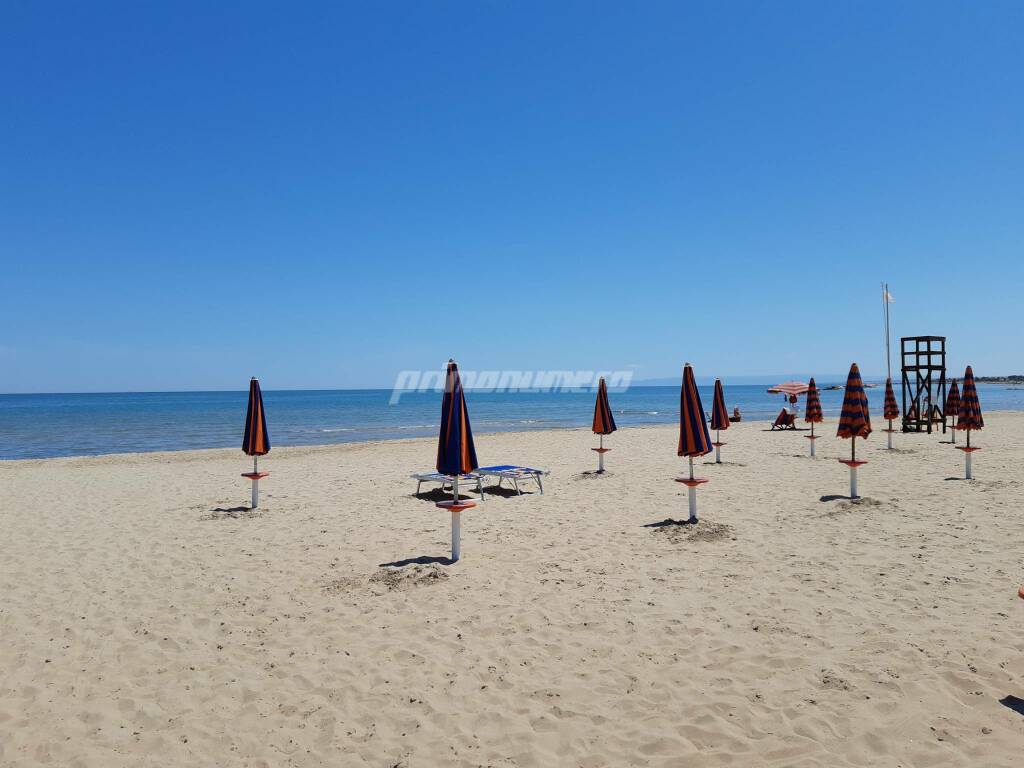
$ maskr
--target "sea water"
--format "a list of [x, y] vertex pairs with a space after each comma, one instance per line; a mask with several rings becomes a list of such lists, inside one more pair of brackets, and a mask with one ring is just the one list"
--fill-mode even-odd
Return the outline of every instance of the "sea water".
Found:
[[[228, 392], [199, 392], [0, 395], [0, 460], [227, 447], [241, 447], [248, 391]], [[440, 393], [403, 393], [397, 404], [390, 404], [392, 390], [343, 390], [287, 391], [263, 390], [268, 427], [273, 446], [328, 444], [437, 435], [440, 418]], [[594, 392], [488, 392], [468, 390], [466, 396], [473, 430], [477, 433], [502, 431], [589, 427], [593, 419]], [[679, 415], [679, 386], [649, 387], [609, 393], [612, 409], [619, 427], [677, 422]], [[740, 408], [744, 421], [771, 421], [785, 403], [783, 396], [767, 394], [765, 384], [725, 386], [727, 409]], [[983, 410], [1024, 410], [1024, 390], [995, 384], [977, 386]], [[842, 400], [843, 390], [821, 391], [824, 416], [834, 425]], [[884, 390], [880, 387], [867, 390], [874, 416], [880, 422]], [[711, 410], [712, 387], [700, 386], [704, 411]]]

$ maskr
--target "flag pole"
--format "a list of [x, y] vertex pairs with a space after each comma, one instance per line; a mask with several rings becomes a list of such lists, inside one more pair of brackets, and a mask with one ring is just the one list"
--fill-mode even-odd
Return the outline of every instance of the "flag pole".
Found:
[[882, 293], [885, 324], [885, 337], [886, 347], [887, 369], [887, 375], [891, 380], [890, 326], [889, 299], [888, 284], [883, 282], [882, 287], [883, 295]]

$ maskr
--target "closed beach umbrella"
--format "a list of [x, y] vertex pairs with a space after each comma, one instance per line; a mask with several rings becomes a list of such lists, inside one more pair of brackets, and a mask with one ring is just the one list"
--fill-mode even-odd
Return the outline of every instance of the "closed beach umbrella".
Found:
[[956, 420], [959, 414], [960, 400], [960, 392], [956, 380], [953, 379], [947, 394], [947, 397], [944, 406], [944, 416], [952, 419], [951, 439], [955, 445], [956, 425]]
[[847, 460], [839, 460], [850, 468], [851, 498], [859, 498], [857, 492], [857, 468], [867, 462], [855, 460], [855, 438], [867, 438], [871, 431], [870, 417], [868, 402], [857, 364], [853, 363], [848, 375], [838, 429], [837, 436], [844, 439], [851, 439], [851, 458]]
[[814, 435], [814, 424], [823, 422], [823, 415], [821, 406], [820, 397], [814, 378], [812, 377], [809, 382], [807, 392], [804, 421], [811, 424], [811, 434], [806, 436], [810, 441], [810, 455], [815, 457], [815, 441], [819, 436]]
[[599, 454], [599, 473], [604, 473], [604, 454], [610, 450], [603, 447], [603, 436], [608, 435], [616, 431], [616, 426], [608, 398], [605, 380], [602, 376], [599, 380], [592, 427], [593, 433], [599, 435], [599, 447], [593, 450]]
[[973, 479], [971, 461], [973, 452], [981, 448], [971, 447], [970, 442], [971, 431], [983, 429], [984, 423], [975, 383], [973, 371], [971, 366], [967, 366], [963, 379], [963, 389], [960, 399], [956, 429], [966, 431], [966, 447], [957, 446], [965, 453], [965, 476], [968, 480]]
[[258, 508], [258, 480], [270, 473], [258, 471], [258, 457], [267, 454], [271, 448], [266, 422], [266, 418], [260, 386], [257, 377], [252, 377], [250, 383], [247, 412], [242, 445], [242, 449], [245, 454], [253, 457], [253, 472], [241, 475], [251, 480], [252, 484], [252, 508]]
[[465, 397], [456, 363], [450, 359], [447, 365], [447, 373], [442, 408], [436, 467], [438, 472], [453, 478], [453, 498], [451, 502], [440, 502], [438, 506], [451, 511], [452, 521], [452, 562], [460, 558], [460, 514], [462, 510], [476, 506], [474, 502], [467, 500], [463, 501], [459, 499], [458, 483], [459, 477], [475, 470], [478, 466]]
[[893, 389], [891, 378], [887, 378], [886, 383], [883, 416], [888, 421], [887, 436], [887, 445], [888, 449], [892, 450], [892, 436], [893, 430], [891, 422], [899, 417], [899, 410]]
[[443, 397], [436, 467], [438, 472], [455, 477], [472, 472], [478, 466], [465, 397], [457, 366], [453, 360], [449, 360]]
[[696, 504], [696, 486], [707, 482], [707, 478], [698, 478], [693, 475], [693, 458], [708, 454], [713, 447], [699, 393], [691, 365], [687, 362], [684, 367], [680, 403], [680, 430], [677, 455], [687, 457], [689, 461], [689, 477], [676, 480], [688, 486], [689, 522], [697, 523]]
[[713, 444], [715, 448], [715, 462], [721, 464], [720, 453], [720, 448], [726, 444], [720, 441], [719, 430], [724, 430], [729, 428], [730, 422], [724, 396], [724, 391], [720, 379], [716, 379], [714, 390], [714, 395], [711, 416], [710, 428], [716, 430], [715, 440]]

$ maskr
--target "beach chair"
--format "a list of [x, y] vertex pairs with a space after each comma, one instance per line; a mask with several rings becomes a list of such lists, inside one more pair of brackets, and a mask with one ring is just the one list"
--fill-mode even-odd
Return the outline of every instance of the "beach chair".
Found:
[[522, 491], [519, 486], [519, 480], [532, 479], [537, 482], [540, 493], [543, 494], [542, 476], [548, 475], [549, 471], [513, 465], [498, 465], [489, 467], [481, 467], [476, 470], [479, 474], [486, 476], [494, 476], [498, 478], [498, 487], [502, 487], [504, 480], [509, 479], [518, 494], [522, 496]]
[[771, 430], [796, 430], [796, 414], [785, 408], [783, 408], [771, 426]]
[[[419, 496], [422, 483], [426, 482], [439, 483], [442, 491], [452, 487], [455, 479], [453, 476], [443, 474], [436, 472], [429, 472], [425, 473], [415, 473], [410, 476], [417, 481], [417, 487], [415, 495]], [[474, 472], [459, 476], [460, 485], [464, 480], [469, 485], [475, 483], [477, 491], [482, 501], [484, 498], [483, 489], [482, 485], [483, 475]]]

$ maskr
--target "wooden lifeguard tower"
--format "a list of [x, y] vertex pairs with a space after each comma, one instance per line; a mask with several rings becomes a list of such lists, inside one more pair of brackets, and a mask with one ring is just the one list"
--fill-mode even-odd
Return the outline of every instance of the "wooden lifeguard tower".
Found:
[[946, 337], [936, 336], [901, 337], [902, 395], [902, 432], [932, 432], [934, 425], [941, 423], [943, 434], [948, 426], [943, 412], [946, 398]]

